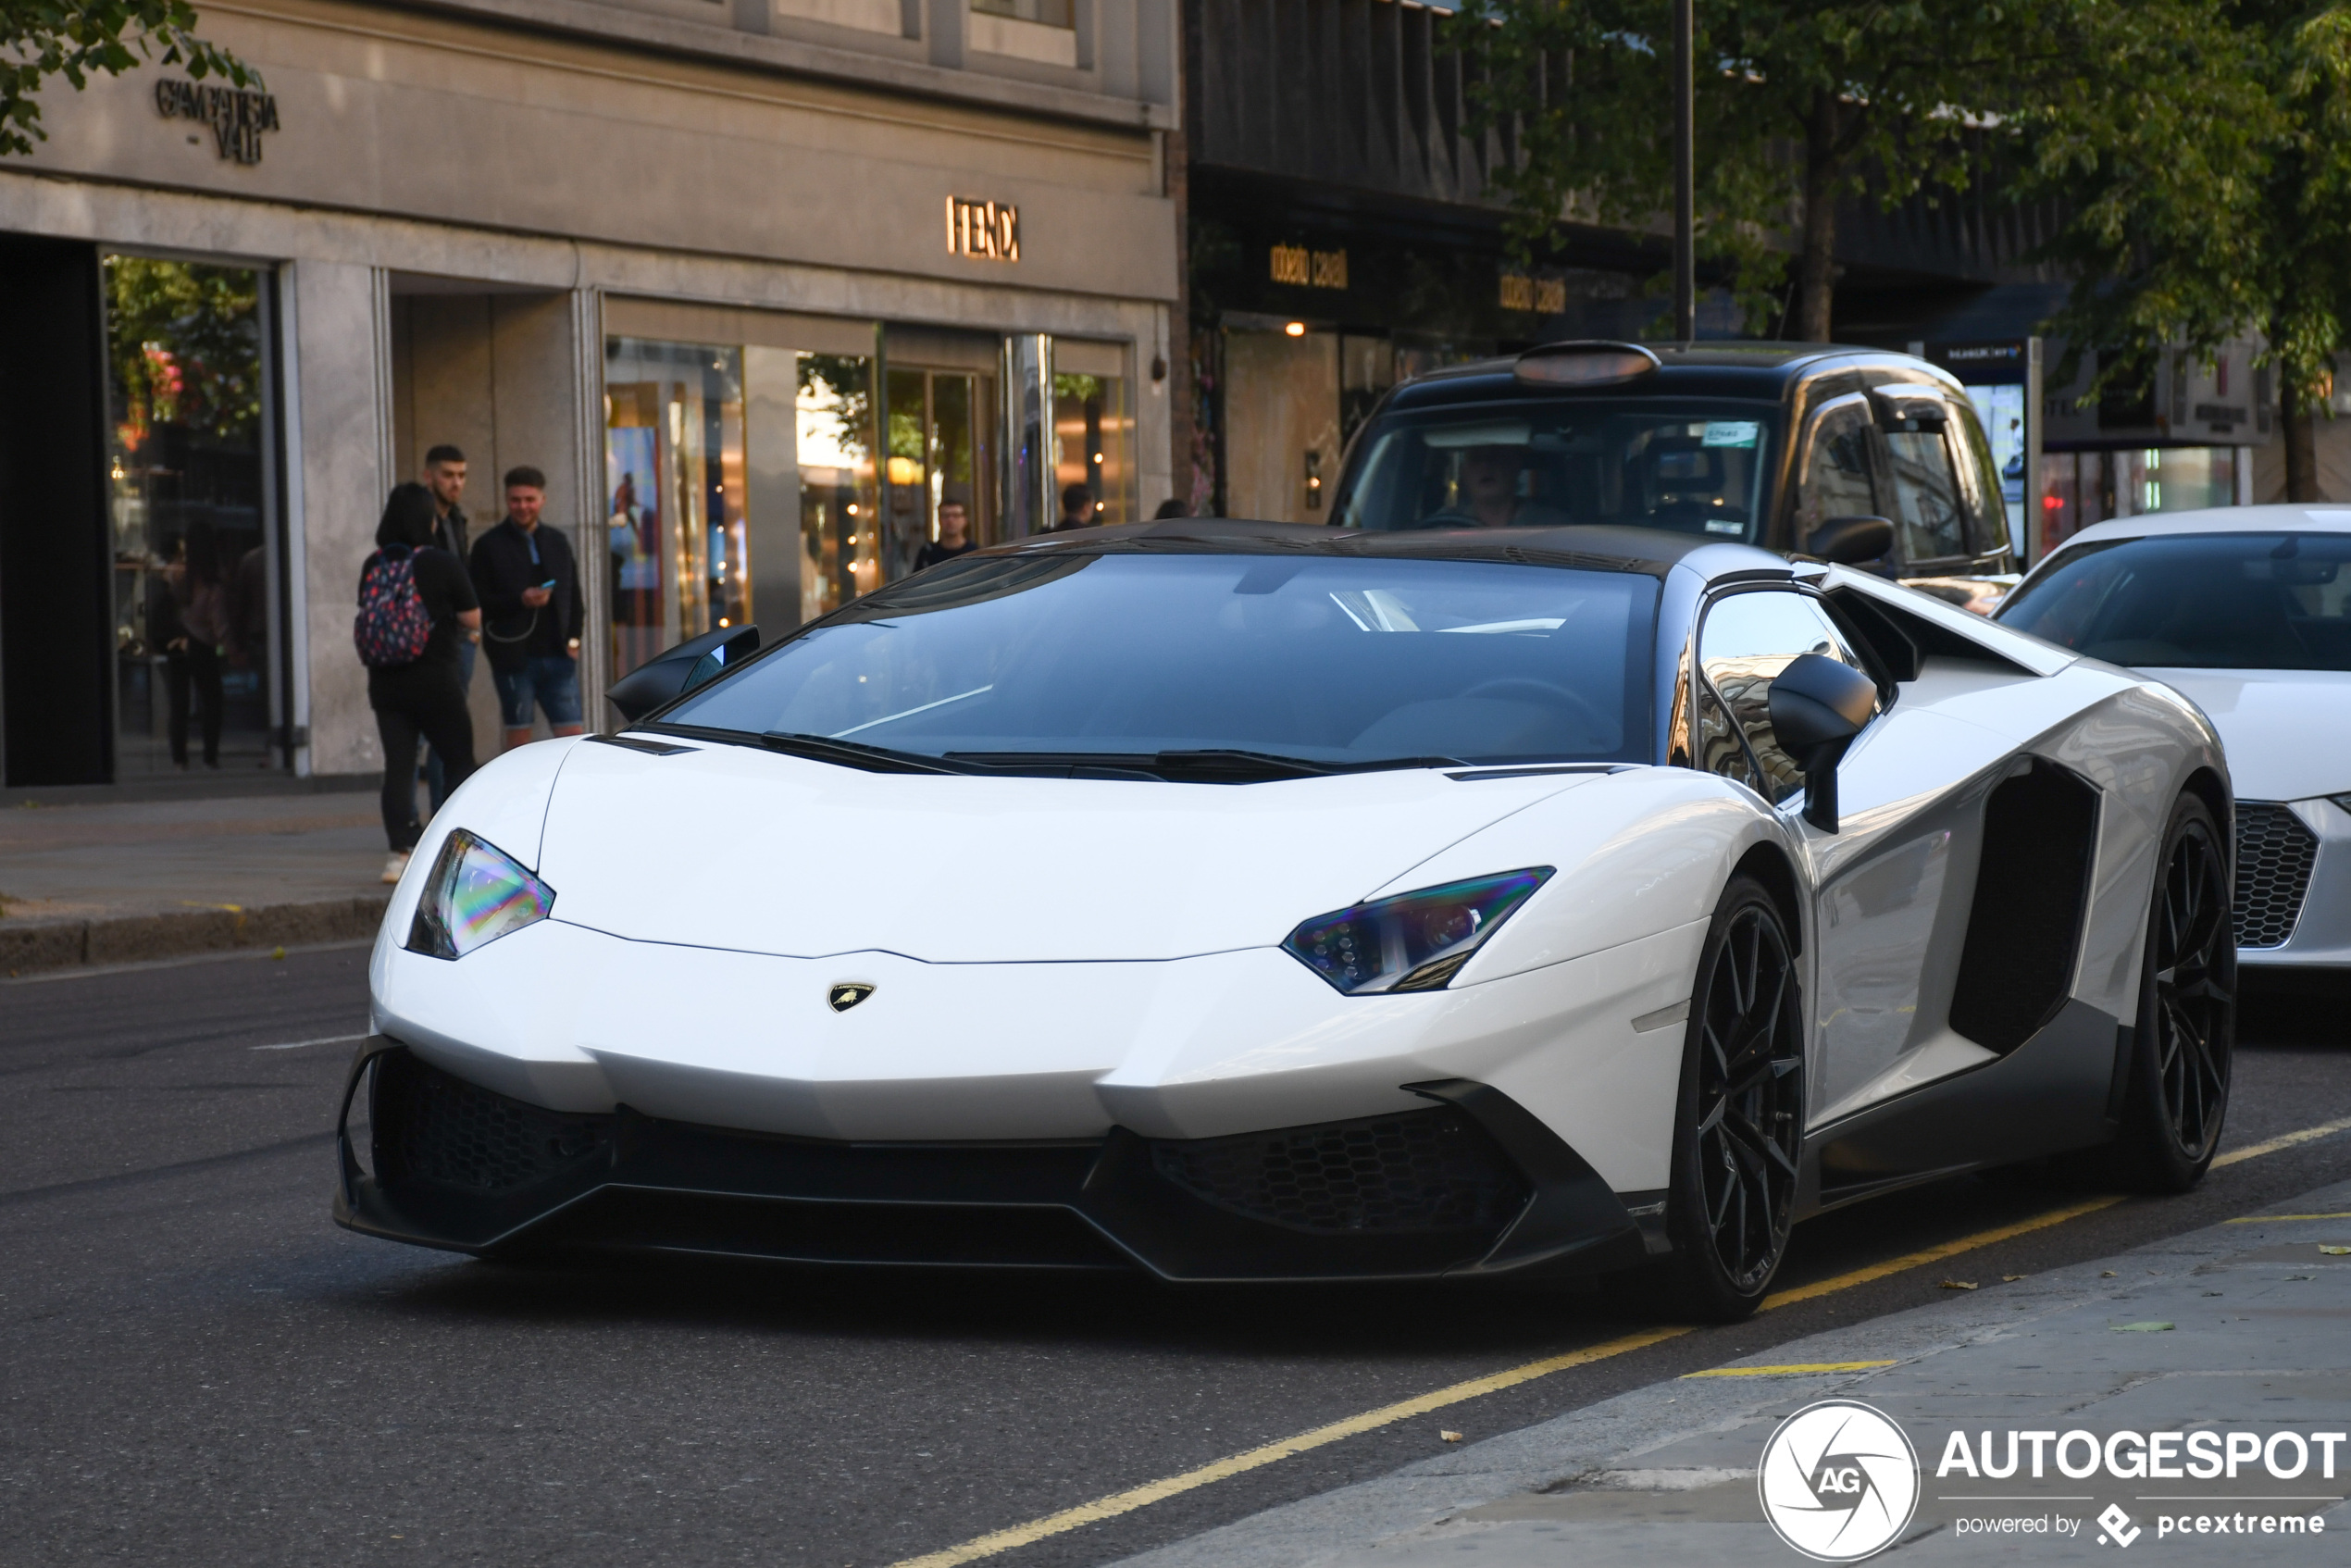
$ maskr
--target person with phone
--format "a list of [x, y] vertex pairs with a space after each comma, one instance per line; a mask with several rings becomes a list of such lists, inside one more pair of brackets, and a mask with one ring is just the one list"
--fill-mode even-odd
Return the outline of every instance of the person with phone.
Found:
[[504, 475], [506, 516], [474, 544], [469, 566], [483, 609], [483, 642], [499, 696], [506, 750], [530, 742], [535, 716], [543, 714], [554, 736], [577, 735], [583, 730], [578, 667], [583, 623], [582, 598], [574, 554], [562, 530], [542, 526], [546, 480], [536, 467], [517, 467]]

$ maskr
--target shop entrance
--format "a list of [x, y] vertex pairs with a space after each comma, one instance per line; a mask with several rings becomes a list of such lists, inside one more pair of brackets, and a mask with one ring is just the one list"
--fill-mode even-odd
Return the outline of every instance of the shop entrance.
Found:
[[970, 540], [976, 544], [993, 543], [998, 536], [989, 436], [995, 406], [995, 377], [970, 369], [915, 367], [891, 361], [886, 374], [889, 450], [886, 467], [884, 550], [887, 579], [895, 580], [914, 571], [923, 548], [939, 538], [939, 508], [952, 503], [964, 508]]
[[1341, 385], [1339, 335], [1291, 323], [1274, 330], [1227, 328], [1224, 348], [1225, 506], [1226, 516], [1271, 521], [1321, 523], [1328, 520], [1324, 500], [1337, 481], [1340, 442]]
[[0, 471], [12, 503], [0, 537], [0, 673], [6, 683], [6, 782], [18, 786], [174, 781], [287, 766], [286, 626], [270, 347], [270, 273], [263, 268], [101, 251], [89, 244], [20, 238], [0, 241]]

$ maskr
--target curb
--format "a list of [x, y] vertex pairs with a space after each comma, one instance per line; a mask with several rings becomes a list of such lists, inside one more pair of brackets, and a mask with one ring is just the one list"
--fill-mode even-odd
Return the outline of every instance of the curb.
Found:
[[243, 949], [302, 945], [371, 938], [377, 931], [389, 901], [388, 895], [251, 907], [228, 905], [144, 915], [0, 924], [0, 973], [12, 977], [34, 971], [137, 962]]

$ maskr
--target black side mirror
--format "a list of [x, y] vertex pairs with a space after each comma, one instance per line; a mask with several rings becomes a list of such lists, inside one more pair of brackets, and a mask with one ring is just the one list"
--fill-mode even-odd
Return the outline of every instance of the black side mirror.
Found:
[[727, 668], [757, 650], [761, 643], [756, 625], [734, 628], [722, 628], [688, 641], [660, 653], [609, 687], [605, 696], [625, 720], [633, 721], [715, 678]]
[[1871, 678], [1850, 666], [1822, 654], [1807, 653], [1793, 660], [1772, 683], [1768, 703], [1769, 716], [1779, 744], [1805, 772], [1808, 795], [1804, 818], [1829, 834], [1839, 831], [1836, 771], [1844, 753], [1872, 716], [1879, 689]]
[[1856, 516], [1827, 518], [1806, 539], [1806, 554], [1839, 565], [1860, 565], [1885, 557], [1894, 547], [1894, 526], [1889, 519], [1872, 516]]

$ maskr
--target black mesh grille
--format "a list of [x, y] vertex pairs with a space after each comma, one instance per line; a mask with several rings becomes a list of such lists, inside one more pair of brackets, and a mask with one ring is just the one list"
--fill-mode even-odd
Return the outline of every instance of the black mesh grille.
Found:
[[1167, 1179], [1217, 1206], [1247, 1216], [1315, 1233], [1492, 1230], [1518, 1213], [1529, 1193], [1524, 1179], [1482, 1130], [1463, 1113], [1450, 1107], [1385, 1116], [1201, 1140], [1153, 1142], [1154, 1167]]
[[2233, 911], [2237, 944], [2246, 948], [2277, 947], [2286, 941], [2298, 919], [2319, 848], [2315, 836], [2287, 807], [2271, 803], [2237, 803], [2237, 863]]
[[451, 1076], [403, 1051], [388, 1054], [379, 1064], [373, 1101], [378, 1169], [387, 1180], [416, 1179], [490, 1194], [514, 1193], [606, 1151], [611, 1117], [565, 1114], [513, 1100]]

